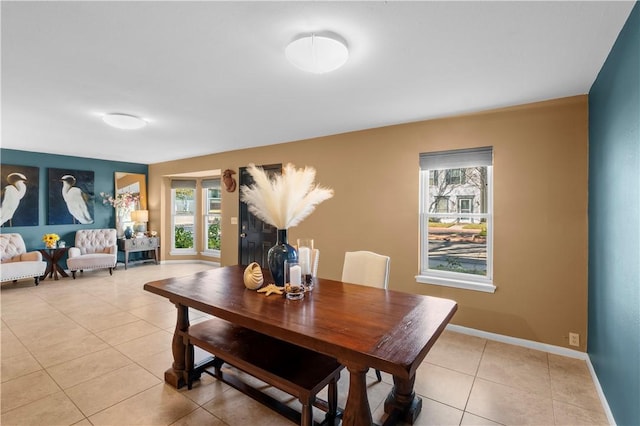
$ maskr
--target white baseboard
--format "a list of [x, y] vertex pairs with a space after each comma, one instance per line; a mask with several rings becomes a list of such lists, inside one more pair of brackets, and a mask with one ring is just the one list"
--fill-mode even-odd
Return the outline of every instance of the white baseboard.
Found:
[[447, 330], [500, 342], [528, 348], [563, 356], [579, 359], [586, 361], [588, 367], [604, 410], [606, 416], [610, 425], [615, 426], [616, 423], [597, 376], [589, 357], [588, 353], [566, 348], [509, 336], [502, 335], [448, 323], [446, 327]]
[[614, 417], [611, 411], [601, 386], [597, 377], [596, 373], [592, 364], [589, 357], [588, 357], [586, 361], [590, 372], [592, 377], [599, 397], [602, 403], [605, 414], [607, 417], [608, 421], [611, 426], [615, 426], [616, 422]]
[[196, 263], [205, 264], [217, 267], [221, 266], [219, 262], [208, 261], [204, 260], [162, 260], [161, 259], [160, 264], [168, 264], [189, 263]]
[[584, 352], [528, 340], [479, 330], [452, 324], [448, 324], [446, 328], [451, 331], [483, 338], [491, 340], [523, 347], [555, 354], [584, 360], [588, 360], [588, 354]]

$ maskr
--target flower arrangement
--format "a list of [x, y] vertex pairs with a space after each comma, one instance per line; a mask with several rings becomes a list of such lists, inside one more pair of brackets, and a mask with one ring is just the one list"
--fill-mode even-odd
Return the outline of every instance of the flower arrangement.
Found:
[[52, 233], [48, 233], [50, 234], [44, 234], [42, 240], [47, 248], [55, 248], [56, 244], [56, 243], [60, 238], [58, 234]]
[[314, 211], [317, 205], [333, 196], [333, 190], [314, 184], [316, 170], [310, 166], [299, 170], [289, 163], [282, 169], [282, 174], [271, 177], [261, 168], [257, 167], [253, 164], [249, 164], [247, 170], [253, 178], [255, 183], [250, 186], [242, 185], [241, 190], [241, 201], [247, 203], [249, 211], [263, 221], [279, 229], [287, 229], [297, 225]]
[[108, 204], [120, 211], [129, 212], [135, 208], [140, 199], [139, 195], [128, 192], [117, 194], [114, 198], [110, 193], [101, 192], [100, 195], [103, 199], [103, 204]]

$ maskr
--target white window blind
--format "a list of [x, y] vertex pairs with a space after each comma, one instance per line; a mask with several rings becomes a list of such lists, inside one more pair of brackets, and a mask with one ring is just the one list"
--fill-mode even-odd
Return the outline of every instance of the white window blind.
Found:
[[420, 165], [421, 169], [426, 170], [450, 169], [483, 166], [491, 166], [493, 162], [493, 151], [492, 147], [482, 147], [480, 148], [475, 148], [425, 153], [420, 153]]
[[172, 180], [171, 183], [171, 188], [174, 189], [195, 189], [196, 187], [196, 181], [194, 180]]

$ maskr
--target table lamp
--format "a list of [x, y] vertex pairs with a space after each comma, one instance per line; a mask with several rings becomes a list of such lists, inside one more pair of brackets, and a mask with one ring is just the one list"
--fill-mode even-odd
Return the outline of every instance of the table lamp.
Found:
[[134, 229], [137, 232], [146, 232], [147, 228], [148, 216], [148, 210], [136, 210], [131, 212], [131, 219], [135, 222]]

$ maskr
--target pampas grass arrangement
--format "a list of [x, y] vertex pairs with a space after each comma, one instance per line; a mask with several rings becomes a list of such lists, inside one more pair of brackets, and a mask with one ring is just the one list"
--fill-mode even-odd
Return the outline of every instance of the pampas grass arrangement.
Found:
[[294, 165], [290, 163], [283, 167], [282, 174], [271, 177], [261, 168], [249, 163], [247, 170], [254, 179], [254, 184], [250, 186], [243, 185], [240, 190], [241, 200], [247, 204], [250, 212], [263, 221], [279, 229], [287, 229], [297, 225], [314, 211], [317, 205], [333, 196], [333, 190], [314, 184], [316, 170], [311, 167], [305, 167], [297, 170]]

